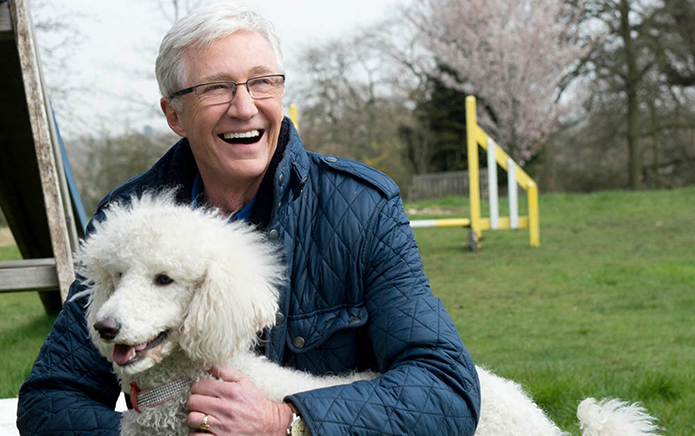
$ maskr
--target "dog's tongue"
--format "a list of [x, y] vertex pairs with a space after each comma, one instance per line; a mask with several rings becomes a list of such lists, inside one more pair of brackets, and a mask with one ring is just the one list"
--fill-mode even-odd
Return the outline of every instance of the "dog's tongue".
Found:
[[126, 364], [130, 359], [133, 347], [128, 345], [122, 344], [115, 344], [113, 352], [113, 359], [115, 363], [122, 366]]
[[126, 364], [130, 359], [133, 351], [140, 351], [146, 348], [148, 342], [144, 342], [135, 346], [120, 344], [115, 344], [113, 352], [113, 359], [115, 363], [122, 366]]

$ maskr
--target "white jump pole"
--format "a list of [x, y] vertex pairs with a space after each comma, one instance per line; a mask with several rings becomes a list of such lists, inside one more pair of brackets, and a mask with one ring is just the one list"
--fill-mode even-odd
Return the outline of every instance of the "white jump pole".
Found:
[[518, 207], [518, 185], [516, 179], [516, 165], [512, 158], [508, 158], [508, 190], [510, 222], [510, 229], [517, 229], [519, 220]]
[[497, 170], [495, 143], [491, 138], [488, 138], [487, 145], [487, 158], [488, 180], [488, 186], [490, 217], [490, 225], [492, 230], [495, 230], [499, 228], [499, 218], [498, 195]]

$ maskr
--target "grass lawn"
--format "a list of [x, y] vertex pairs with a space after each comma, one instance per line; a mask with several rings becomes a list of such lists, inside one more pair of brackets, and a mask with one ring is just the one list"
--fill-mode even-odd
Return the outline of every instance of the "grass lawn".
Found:
[[[0, 398], [16, 397], [18, 391], [22, 381], [29, 373], [43, 341], [50, 329], [55, 317], [46, 316], [37, 292], [7, 293], [0, 294], [0, 348], [2, 352], [0, 356]], [[0, 245], [0, 260], [21, 259], [20, 254], [14, 245]]]
[[[648, 192], [609, 192], [586, 195], [552, 194], [541, 195], [541, 248], [529, 248], [527, 230], [484, 232], [483, 249], [475, 254], [465, 248], [467, 229], [416, 229], [416, 235], [435, 294], [442, 298], [476, 362], [523, 384], [559, 424], [579, 436], [574, 414], [579, 401], [586, 396], [610, 396], [643, 403], [659, 420], [668, 435], [695, 435], [695, 188]], [[15, 397], [54, 319], [45, 316], [37, 294], [0, 294], [0, 342], [3, 352], [0, 356], [0, 397]], [[406, 204], [412, 218], [467, 216], [467, 199], [450, 198], [441, 200]], [[17, 258], [16, 248], [0, 246], [0, 259]]]
[[[659, 418], [668, 435], [693, 436], [695, 429], [695, 188], [654, 192], [610, 192], [587, 195], [550, 194], [541, 196], [541, 248], [528, 247], [528, 230], [484, 232], [483, 249], [476, 254], [464, 249], [467, 229], [417, 229], [416, 236], [434, 292], [443, 299], [475, 361], [523, 384], [558, 423], [578, 436], [575, 413], [577, 403], [586, 396], [614, 396], [642, 403]], [[466, 216], [466, 199], [446, 199], [438, 203], [411, 203], [406, 206], [414, 218], [425, 218], [417, 212], [428, 208], [439, 217], [457, 213]]]

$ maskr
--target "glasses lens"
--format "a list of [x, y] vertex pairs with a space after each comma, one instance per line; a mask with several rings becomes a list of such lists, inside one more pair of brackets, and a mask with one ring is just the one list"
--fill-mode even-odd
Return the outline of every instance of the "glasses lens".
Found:
[[196, 87], [195, 92], [198, 96], [209, 104], [218, 104], [231, 102], [235, 94], [236, 86], [233, 82], [218, 82], [214, 83], [206, 84]]
[[268, 76], [250, 79], [248, 82], [248, 87], [250, 95], [255, 99], [272, 97], [278, 94], [282, 87], [284, 80], [283, 76], [279, 75], [275, 76]]

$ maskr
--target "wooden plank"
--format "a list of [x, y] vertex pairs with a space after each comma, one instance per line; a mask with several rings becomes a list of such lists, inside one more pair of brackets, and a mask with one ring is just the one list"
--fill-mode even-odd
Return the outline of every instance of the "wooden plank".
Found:
[[[0, 83], [2, 83], [2, 95], [0, 99], [0, 204], [22, 257], [27, 259], [53, 257], [53, 252], [43, 196], [38, 163], [36, 156], [23, 82], [22, 69], [13, 30], [8, 33], [6, 39], [0, 38]], [[57, 313], [61, 307], [60, 293], [52, 291], [39, 291], [40, 298], [48, 314]], [[9, 3], [3, 2], [1, 6], [8, 7]]]
[[58, 278], [54, 259], [39, 259], [32, 261], [24, 261], [0, 262], [0, 292], [9, 292], [29, 290], [58, 289]]
[[10, 14], [9, 3], [0, 3], [0, 39], [8, 39], [13, 37], [12, 33], [13, 31], [12, 22], [10, 18]]
[[12, 20], [15, 25], [15, 35], [20, 61], [27, 104], [31, 121], [33, 139], [40, 171], [40, 175], [54, 258], [56, 259], [56, 269], [62, 302], [66, 299], [70, 284], [74, 279], [74, 273], [69, 234], [66, 225], [66, 218], [59, 186], [57, 167], [51, 139], [49, 119], [45, 106], [45, 99], [41, 83], [40, 69], [28, 5], [26, 0], [16, 0], [10, 3]]
[[12, 269], [28, 267], [40, 267], [49, 266], [55, 268], [55, 259], [51, 258], [41, 258], [39, 259], [11, 260], [12, 261], [0, 261], [0, 270], [5, 269]]

